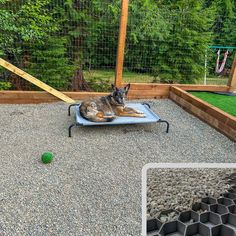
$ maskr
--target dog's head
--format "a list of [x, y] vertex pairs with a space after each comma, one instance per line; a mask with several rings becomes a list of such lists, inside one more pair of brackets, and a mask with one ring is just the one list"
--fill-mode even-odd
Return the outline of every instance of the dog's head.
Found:
[[111, 95], [115, 102], [116, 103], [120, 105], [124, 105], [126, 97], [127, 97], [128, 92], [130, 88], [130, 84], [127, 85], [123, 88], [117, 88], [116, 86], [112, 85], [112, 91]]

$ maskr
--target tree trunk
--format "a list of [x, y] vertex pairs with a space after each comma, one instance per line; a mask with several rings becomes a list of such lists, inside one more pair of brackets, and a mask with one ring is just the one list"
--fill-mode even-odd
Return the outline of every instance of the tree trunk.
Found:
[[88, 84], [84, 78], [82, 69], [77, 69], [75, 72], [74, 77], [72, 81], [72, 90], [75, 91], [92, 91]]

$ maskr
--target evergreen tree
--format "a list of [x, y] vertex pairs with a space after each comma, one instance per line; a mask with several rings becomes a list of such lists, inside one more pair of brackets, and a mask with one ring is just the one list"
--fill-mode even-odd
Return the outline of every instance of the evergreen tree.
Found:
[[233, 0], [217, 0], [212, 3], [216, 10], [215, 15], [216, 13], [215, 21], [213, 27], [213, 31], [215, 36], [214, 40], [214, 44], [219, 45], [236, 45], [236, 30], [235, 26], [236, 20], [236, 2]]
[[[210, 7], [214, 9], [213, 16], [214, 14], [214, 21], [210, 29], [212, 33], [213, 38], [212, 39], [211, 45], [226, 46], [235, 46], [236, 44], [236, 2], [233, 0], [206, 0], [205, 3], [206, 7]], [[212, 76], [216, 76], [215, 71], [215, 66], [217, 57], [217, 53], [218, 49], [207, 49], [208, 65], [208, 73]], [[234, 56], [233, 50], [229, 50], [229, 52], [225, 67], [227, 72], [231, 68]], [[223, 60], [224, 52], [228, 49], [221, 49], [221, 53], [220, 60], [221, 62]], [[223, 72], [224, 75], [228, 73]]]
[[143, 72], [147, 72], [150, 70], [150, 66], [155, 66], [157, 63], [156, 59], [157, 57], [159, 45], [157, 41], [166, 39], [170, 31], [171, 24], [165, 18], [166, 13], [159, 9], [159, 6], [156, 1], [150, 0], [138, 0], [136, 1], [131, 1], [129, 8], [129, 15], [128, 30], [126, 44], [126, 54], [125, 63], [126, 67], [136, 71]]
[[27, 71], [35, 76], [42, 81], [46, 83], [56, 89], [63, 90], [67, 90], [70, 81], [73, 75], [74, 69], [74, 65], [70, 63], [69, 58], [66, 56], [67, 52], [66, 47], [67, 39], [60, 37], [53, 36], [49, 37], [47, 41], [36, 47], [34, 45], [30, 45], [29, 49], [30, 53], [30, 59], [27, 66]]
[[204, 61], [205, 51], [211, 40], [209, 29], [212, 22], [210, 15], [212, 9], [205, 9], [203, 12], [203, 1], [187, 0], [179, 0], [174, 3], [170, 3], [168, 7], [170, 11], [170, 20], [172, 24], [172, 27], [169, 33], [169, 37], [165, 41], [161, 41], [159, 47], [159, 52], [157, 69], [161, 82], [175, 83], [173, 82], [182, 83], [191, 83], [203, 76], [204, 70]]
[[[83, 76], [83, 70], [115, 68], [120, 12], [120, 0], [109, 1], [105, 0], [35, 0], [0, 0], [0, 56], [5, 58], [14, 64], [27, 71], [49, 84], [59, 89], [65, 89], [72, 86], [74, 90], [83, 89], [89, 89]], [[179, 0], [175, 1], [167, 0], [131, 0], [129, 7], [129, 18], [126, 45], [125, 65], [128, 69], [146, 73], [151, 70], [152, 74], [160, 77], [162, 82], [169, 82], [190, 83], [203, 76], [205, 49], [211, 44], [230, 45], [235, 45], [236, 41], [236, 12], [234, 0]], [[233, 53], [230, 54], [227, 66], [231, 67]], [[215, 65], [215, 51], [212, 60], [209, 64]], [[2, 88], [8, 88], [10, 84], [2, 84]], [[6, 73], [0, 72], [0, 77], [4, 77]], [[16, 88], [21, 89], [13, 79]], [[88, 82], [96, 84], [95, 79]]]
[[[71, 66], [67, 55], [66, 46], [66, 39], [62, 36], [56, 37], [55, 35], [59, 33], [60, 27], [59, 22], [56, 17], [61, 10], [54, 0], [43, 0], [31, 1], [33, 0], [17, 1], [7, 2], [2, 2], [2, 10], [0, 10], [0, 20], [2, 15], [4, 17], [4, 26], [2, 29], [2, 33], [0, 36], [0, 47], [7, 60], [32, 74], [33, 75], [52, 86], [59, 89], [64, 89], [68, 87], [68, 81], [71, 77], [73, 73], [73, 66]], [[11, 73], [9, 80], [14, 84], [14, 88], [20, 89], [24, 88], [17, 78]], [[30, 89], [29, 84], [26, 89]], [[30, 86], [34, 89], [37, 89], [33, 86]]]

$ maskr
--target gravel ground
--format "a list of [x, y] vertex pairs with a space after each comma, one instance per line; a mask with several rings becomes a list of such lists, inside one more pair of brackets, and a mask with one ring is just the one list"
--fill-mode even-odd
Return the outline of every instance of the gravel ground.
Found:
[[221, 195], [229, 190], [231, 186], [228, 181], [230, 176], [235, 173], [236, 173], [236, 169], [149, 169], [147, 175], [147, 219], [155, 218], [159, 218], [163, 223], [171, 220], [175, 217], [173, 215], [170, 220], [165, 214], [159, 214], [163, 211], [172, 209], [180, 212], [183, 211], [190, 210], [192, 205], [197, 202], [201, 202], [201, 198], [208, 196], [215, 198], [219, 198]]
[[[68, 138], [67, 128], [73, 121], [73, 117], [67, 117], [67, 105], [62, 103], [38, 105], [0, 105], [0, 144], [0, 235], [8, 236], [15, 235], [80, 235], [84, 236], [95, 235], [126, 235], [140, 235], [141, 229], [141, 170], [144, 164], [151, 162], [236, 162], [236, 144], [193, 116], [185, 112], [169, 100], [146, 100], [159, 115], [171, 123], [170, 134], [165, 134], [165, 124], [138, 125], [110, 127], [86, 127], [73, 129], [73, 138]], [[48, 165], [43, 165], [40, 161], [40, 155], [46, 151], [52, 151], [55, 155], [54, 162]]]

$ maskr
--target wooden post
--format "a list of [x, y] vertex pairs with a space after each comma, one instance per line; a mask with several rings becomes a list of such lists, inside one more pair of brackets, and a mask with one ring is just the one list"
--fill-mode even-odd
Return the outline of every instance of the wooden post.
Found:
[[32, 83], [42, 89], [55, 96], [64, 101], [68, 103], [75, 103], [75, 101], [69, 97], [62, 93], [58, 91], [46, 84], [34, 77], [20, 69], [8, 62], [1, 58], [0, 59], [0, 65], [19, 76], [28, 81]]
[[121, 12], [120, 21], [119, 36], [117, 53], [116, 64], [115, 81], [115, 85], [118, 87], [122, 86], [122, 77], [123, 69], [124, 57], [125, 47], [126, 35], [128, 16], [128, 10], [129, 0], [121, 0]]
[[230, 77], [229, 82], [228, 80], [229, 91], [232, 92], [236, 90], [236, 52], [235, 54], [233, 64], [231, 70]]

